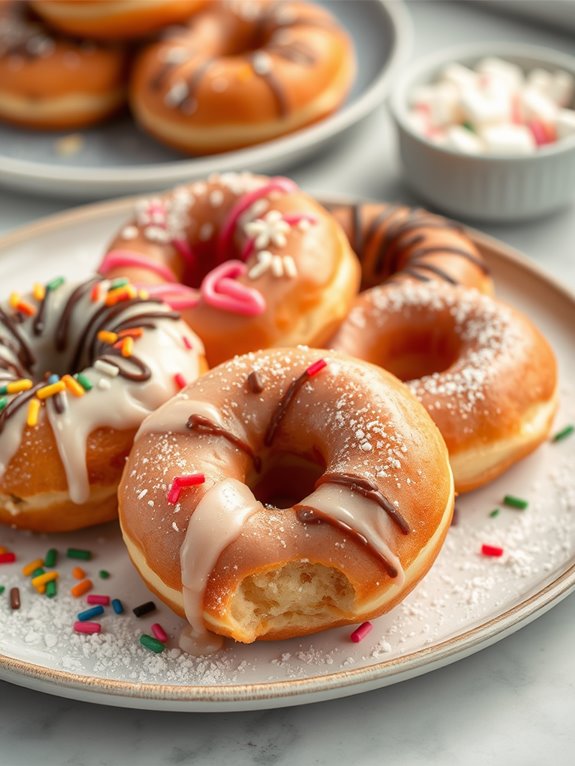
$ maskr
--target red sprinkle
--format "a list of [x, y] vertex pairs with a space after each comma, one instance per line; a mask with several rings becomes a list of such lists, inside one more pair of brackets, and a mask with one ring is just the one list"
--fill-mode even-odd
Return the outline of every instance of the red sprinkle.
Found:
[[184, 377], [181, 373], [178, 373], [174, 375], [174, 380], [179, 390], [181, 390], [186, 387], [187, 383], [186, 379]]
[[88, 604], [102, 605], [106, 606], [110, 604], [110, 597], [106, 595], [90, 594], [85, 598]]
[[490, 557], [501, 557], [504, 552], [503, 548], [497, 546], [493, 546], [485, 544], [482, 544], [481, 551], [482, 555]]
[[373, 624], [367, 620], [366, 622], [362, 623], [358, 628], [351, 633], [350, 638], [352, 642], [357, 643], [361, 641], [370, 633], [373, 628]]
[[182, 336], [182, 338], [184, 345], [188, 350], [192, 350], [193, 348], [193, 346], [191, 342], [186, 336]]
[[163, 643], [165, 643], [168, 641], [169, 637], [163, 628], [159, 623], [154, 623], [151, 627], [151, 631], [154, 637]]
[[319, 372], [327, 366], [327, 362], [322, 358], [317, 361], [308, 367], [306, 371], [308, 377], [313, 377]]
[[185, 475], [175, 477], [173, 481], [167, 497], [169, 503], [173, 504], [177, 504], [182, 489], [186, 487], [196, 486], [205, 482], [205, 478], [204, 474], [199, 473], [195, 474]]
[[76, 621], [73, 625], [74, 631], [78, 633], [89, 634], [101, 633], [101, 624], [89, 621]]
[[0, 564], [5, 564], [12, 563], [16, 561], [16, 557], [15, 553], [11, 552], [5, 552], [0, 554]]

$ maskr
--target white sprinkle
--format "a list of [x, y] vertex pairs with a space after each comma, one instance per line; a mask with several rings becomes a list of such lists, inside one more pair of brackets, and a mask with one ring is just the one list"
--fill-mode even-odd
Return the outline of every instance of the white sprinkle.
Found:
[[108, 390], [111, 388], [111, 384], [109, 380], [105, 378], [101, 378], [98, 382], [98, 388], [102, 390]]
[[143, 489], [138, 493], [137, 498], [138, 500], [142, 500], [146, 495], [148, 491], [147, 489]]
[[211, 237], [214, 231], [214, 225], [209, 222], [205, 222], [201, 227], [199, 233], [199, 239], [202, 241], [208, 241]]
[[259, 278], [270, 267], [272, 260], [272, 253], [264, 250], [258, 253], [257, 258], [257, 263], [252, 267], [248, 273], [248, 278], [253, 279]]
[[263, 52], [259, 51], [252, 56], [252, 66], [255, 73], [259, 75], [266, 75], [270, 73], [272, 68], [271, 64], [271, 60], [269, 56]]
[[178, 64], [183, 63], [188, 60], [190, 56], [190, 52], [186, 48], [180, 47], [171, 47], [163, 53], [162, 58], [164, 62], [172, 64]]
[[137, 227], [133, 226], [126, 226], [121, 233], [121, 238], [129, 240], [136, 238], [139, 234]]
[[187, 85], [184, 81], [179, 81], [174, 84], [165, 95], [165, 103], [169, 106], [174, 107], [178, 107], [182, 104], [189, 94], [189, 89]]
[[97, 359], [94, 364], [94, 368], [100, 372], [112, 378], [113, 378], [119, 375], [119, 368], [115, 365], [109, 363], [102, 359]]
[[224, 194], [221, 189], [217, 189], [210, 192], [209, 198], [210, 204], [214, 207], [220, 207], [224, 200]]
[[284, 272], [283, 269], [283, 264], [281, 256], [277, 255], [273, 255], [271, 262], [271, 268], [272, 274], [276, 277], [282, 277]]
[[296, 264], [292, 256], [288, 255], [283, 255], [283, 261], [284, 273], [286, 277], [293, 278], [297, 277], [298, 272]]

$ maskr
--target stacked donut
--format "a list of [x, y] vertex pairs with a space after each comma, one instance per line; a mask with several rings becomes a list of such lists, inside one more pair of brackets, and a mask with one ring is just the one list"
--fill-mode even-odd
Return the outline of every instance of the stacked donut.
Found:
[[[530, 320], [492, 297], [493, 286], [484, 257], [460, 227], [426, 211], [391, 205], [320, 205], [288, 179], [244, 174], [217, 175], [138, 203], [102, 258], [99, 277], [75, 286], [36, 285], [31, 295], [14, 295], [0, 310], [0, 374], [6, 389], [0, 405], [0, 518], [33, 529], [64, 529], [100, 521], [114, 513], [119, 464], [127, 457], [118, 490], [120, 524], [129, 555], [148, 586], [189, 623], [183, 646], [193, 652], [214, 651], [223, 635], [243, 642], [298, 636], [380, 615], [402, 600], [432, 566], [450, 526], [455, 495], [491, 481], [547, 438], [558, 399], [554, 353]], [[50, 477], [31, 485], [23, 468], [34, 454], [40, 462], [33, 475]], [[212, 369], [203, 375], [203, 346]]]
[[325, 9], [297, 0], [279, 3], [271, 0], [47, 0], [27, 3], [16, 0], [0, 0], [0, 119], [35, 128], [73, 128], [93, 124], [118, 112], [128, 102], [138, 125], [163, 142], [191, 155], [216, 153], [263, 142], [294, 131], [326, 117], [341, 105], [349, 90], [354, 74], [354, 54], [347, 34]]

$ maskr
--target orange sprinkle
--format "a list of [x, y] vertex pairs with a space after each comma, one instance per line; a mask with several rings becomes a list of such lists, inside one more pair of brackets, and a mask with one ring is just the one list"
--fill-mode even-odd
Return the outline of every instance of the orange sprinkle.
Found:
[[123, 330], [118, 333], [119, 338], [129, 337], [134, 338], [138, 338], [142, 337], [143, 333], [143, 328], [128, 328], [130, 329]]
[[126, 337], [122, 342], [122, 356], [126, 358], [132, 356], [133, 352], [134, 344], [134, 340], [130, 337]]
[[44, 400], [64, 391], [66, 387], [63, 381], [61, 380], [46, 386], [40, 389], [35, 393], [39, 400]]
[[44, 594], [46, 589], [46, 586], [42, 584], [38, 585], [34, 585], [35, 590], [40, 594]]
[[98, 301], [101, 297], [102, 287], [101, 283], [97, 283], [92, 289], [91, 294], [91, 301], [94, 302]]
[[79, 384], [77, 380], [70, 375], [65, 375], [62, 377], [62, 381], [65, 385], [67, 390], [72, 394], [77, 397], [81, 397], [85, 395], [85, 391], [83, 387]]
[[97, 336], [100, 341], [107, 344], [114, 344], [118, 341], [118, 336], [116, 333], [107, 331], [100, 331]]
[[9, 552], [7, 548], [3, 546], [0, 546], [0, 555], [5, 553]]
[[138, 293], [136, 289], [131, 285], [127, 285], [129, 286], [113, 289], [108, 292], [105, 301], [106, 306], [111, 306], [115, 305], [119, 302], [124, 301], [131, 300], [137, 297]]
[[21, 313], [25, 314], [28, 316], [33, 316], [36, 314], [36, 310], [34, 306], [28, 302], [24, 300], [20, 300], [15, 308]]
[[43, 559], [37, 559], [32, 561], [26, 565], [22, 568], [22, 574], [25, 576], [29, 576], [37, 569], [42, 568], [44, 563]]
[[71, 595], [77, 598], [81, 597], [93, 588], [93, 582], [89, 579], [84, 579], [71, 588]]
[[78, 566], [74, 567], [72, 571], [72, 575], [75, 579], [80, 580], [84, 579], [86, 576], [85, 572], [81, 567]]

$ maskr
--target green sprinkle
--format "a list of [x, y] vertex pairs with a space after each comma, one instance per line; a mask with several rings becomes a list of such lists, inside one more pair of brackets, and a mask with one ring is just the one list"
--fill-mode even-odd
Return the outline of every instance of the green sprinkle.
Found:
[[8, 399], [6, 397], [2, 397], [1, 399], [0, 397], [0, 412], [4, 410], [8, 403]]
[[69, 558], [87, 561], [91, 560], [92, 556], [91, 551], [83, 549], [67, 548], [67, 557]]
[[57, 580], [51, 580], [46, 585], [45, 595], [49, 598], [54, 598], [57, 594]]
[[58, 277], [54, 279], [47, 283], [46, 288], [47, 291], [54, 291], [65, 283], [65, 278], [63, 277]]
[[31, 578], [34, 578], [43, 574], [45, 574], [45, 570], [41, 567], [39, 567], [31, 573]]
[[494, 508], [489, 514], [489, 516], [493, 518], [498, 516], [500, 512], [500, 509], [498, 508]]
[[89, 391], [93, 389], [93, 385], [86, 376], [81, 373], [78, 373], [74, 376], [76, 379], [84, 389], [85, 391]]
[[528, 501], [511, 495], [506, 495], [503, 500], [503, 504], [509, 507], [515, 508], [521, 510], [525, 510], [528, 506]]
[[106, 570], [100, 570], [99, 572], [99, 576], [100, 578], [105, 580], [110, 578], [110, 573]]
[[468, 121], [464, 121], [461, 126], [473, 133], [475, 133], [476, 132], [474, 127], [472, 123]]
[[165, 645], [160, 641], [147, 634], [142, 634], [139, 640], [141, 645], [155, 653], [160, 653], [164, 651]]
[[44, 566], [52, 568], [56, 566], [58, 557], [58, 552], [56, 548], [52, 548], [47, 551], [44, 560]]
[[3, 384], [5, 385], [0, 386], [0, 395], [6, 395], [8, 392], [7, 384]]
[[3, 594], [5, 590], [5, 586], [4, 585], [0, 585], [0, 595], [2, 595]]
[[553, 442], [557, 442], [561, 441], [571, 435], [575, 430], [575, 426], [571, 425], [568, 425], [560, 431], [553, 436], [551, 440]]
[[131, 282], [128, 278], [119, 278], [114, 280], [113, 280], [110, 285], [110, 289], [115, 289], [126, 286]]

